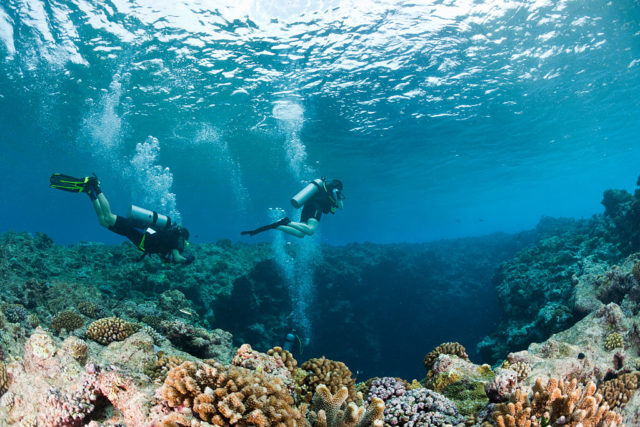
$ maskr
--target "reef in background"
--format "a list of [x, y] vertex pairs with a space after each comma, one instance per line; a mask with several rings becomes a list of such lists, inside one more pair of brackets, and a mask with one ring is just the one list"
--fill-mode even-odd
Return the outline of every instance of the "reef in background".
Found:
[[[91, 243], [62, 247], [43, 234], [6, 233], [0, 236], [0, 277], [3, 289], [0, 300], [24, 316], [38, 317], [40, 323], [60, 331], [60, 323], [72, 317], [68, 312], [75, 312], [84, 327], [94, 318], [112, 316], [147, 325], [166, 335], [178, 346], [201, 357], [211, 357], [206, 338], [188, 341], [180, 331], [185, 328], [224, 329], [234, 334], [236, 346], [246, 342], [262, 351], [283, 343], [285, 335], [294, 328], [289, 290], [274, 257], [271, 246], [266, 244], [243, 244], [222, 240], [214, 244], [192, 244], [189, 249], [197, 258], [190, 266], [167, 265], [152, 256], [138, 262], [139, 254], [128, 242], [114, 246]], [[347, 362], [366, 375], [384, 372], [391, 375], [416, 375], [421, 367], [418, 363], [425, 350], [454, 337], [470, 348], [470, 355], [475, 356], [474, 345], [494, 328], [501, 315], [491, 281], [496, 266], [533, 241], [536, 233], [523, 233], [514, 236], [503, 234], [421, 244], [352, 244], [342, 247], [322, 246], [322, 256], [313, 261], [315, 295], [308, 314], [314, 326], [310, 343], [301, 349], [305, 357], [325, 355]], [[350, 331], [350, 342], [335, 342], [335, 329]], [[423, 337], [419, 346], [407, 345], [417, 337]], [[296, 257], [296, 245], [288, 245], [292, 257]], [[474, 317], [474, 328], [467, 328], [468, 317]]]
[[531, 342], [545, 340], [552, 334], [565, 329], [595, 309], [599, 304], [614, 302], [621, 305], [628, 315], [637, 315], [637, 282], [631, 272], [636, 259], [632, 254], [640, 251], [640, 188], [633, 195], [624, 190], [606, 190], [603, 196], [604, 213], [585, 220], [543, 218], [537, 226], [537, 242], [521, 251], [501, 266], [494, 280], [499, 300], [504, 313], [504, 320], [497, 330], [483, 339], [477, 347], [484, 360], [496, 361], [507, 352], [525, 348]]

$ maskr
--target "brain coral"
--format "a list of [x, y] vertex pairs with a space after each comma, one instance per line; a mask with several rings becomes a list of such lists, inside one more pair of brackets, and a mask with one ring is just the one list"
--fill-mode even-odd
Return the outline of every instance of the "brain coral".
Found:
[[133, 328], [131, 324], [117, 317], [110, 317], [97, 320], [90, 324], [85, 335], [89, 338], [101, 344], [106, 345], [115, 341], [121, 341], [129, 337], [133, 332]]
[[79, 314], [73, 311], [63, 311], [54, 316], [51, 321], [51, 328], [59, 334], [63, 329], [69, 332], [79, 328], [84, 325], [84, 321], [83, 317]]
[[338, 392], [343, 386], [347, 388], [348, 392], [347, 402], [352, 402], [356, 400], [355, 380], [351, 377], [352, 373], [344, 363], [327, 359], [323, 356], [322, 358], [313, 358], [303, 363], [300, 367], [303, 370], [309, 372], [303, 378], [300, 384], [300, 393], [303, 400], [310, 403], [318, 385], [323, 384], [327, 386], [330, 392], [334, 394]]
[[[265, 374], [234, 366], [226, 367], [216, 362], [200, 363], [187, 361], [170, 370], [162, 388], [161, 393], [166, 405], [181, 412], [186, 407], [201, 420], [220, 426], [229, 424], [248, 425], [263, 427], [275, 425], [290, 426], [300, 425], [304, 417], [293, 405], [293, 399], [281, 381]], [[174, 413], [169, 415], [173, 422], [190, 425], [188, 416]]]
[[468, 360], [468, 356], [464, 347], [460, 344], [456, 342], [447, 342], [439, 345], [433, 350], [424, 357], [424, 365], [427, 371], [431, 370], [435, 362], [440, 354], [448, 354], [455, 355], [463, 359]]

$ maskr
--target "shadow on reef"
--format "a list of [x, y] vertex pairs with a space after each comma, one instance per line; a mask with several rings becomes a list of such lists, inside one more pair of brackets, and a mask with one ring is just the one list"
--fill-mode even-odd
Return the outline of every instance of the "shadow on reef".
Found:
[[[455, 338], [473, 348], [480, 338], [494, 327], [498, 320], [497, 300], [491, 282], [495, 266], [532, 241], [530, 232], [514, 236], [499, 234], [483, 237], [419, 244], [378, 245], [374, 244], [352, 244], [341, 247], [323, 247], [323, 259], [315, 267], [314, 298], [308, 314], [313, 326], [311, 341], [302, 349], [305, 357], [324, 355], [344, 361], [365, 375], [380, 371], [390, 375], [415, 376], [421, 368], [415, 363], [427, 349], [445, 341]], [[284, 278], [273, 258], [254, 264], [252, 270], [234, 282], [232, 292], [217, 299], [214, 305], [218, 327], [233, 332], [236, 342], [248, 342], [263, 351], [275, 345], [281, 345], [285, 336], [291, 329], [291, 305]], [[475, 324], [469, 328], [470, 317]]]

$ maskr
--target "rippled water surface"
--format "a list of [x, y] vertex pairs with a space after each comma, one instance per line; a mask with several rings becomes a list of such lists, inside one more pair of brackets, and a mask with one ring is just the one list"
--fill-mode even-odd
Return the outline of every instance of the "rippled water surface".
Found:
[[85, 200], [54, 194], [47, 187], [47, 176], [55, 170], [78, 175], [96, 171], [116, 211], [134, 200], [180, 217], [205, 240], [237, 236], [239, 230], [269, 221], [269, 208], [285, 208], [302, 181], [320, 175], [342, 178], [348, 199], [345, 211], [322, 221], [321, 234], [325, 241], [415, 241], [532, 228], [541, 215], [587, 216], [600, 210], [601, 191], [611, 187], [632, 187], [640, 171], [640, 6], [637, 1], [337, 1], [174, 1], [138, 0], [84, 1], [1, 0], [0, 7], [0, 130], [2, 134], [0, 165], [5, 206], [3, 229], [43, 230], [60, 241], [117, 239], [99, 229]]

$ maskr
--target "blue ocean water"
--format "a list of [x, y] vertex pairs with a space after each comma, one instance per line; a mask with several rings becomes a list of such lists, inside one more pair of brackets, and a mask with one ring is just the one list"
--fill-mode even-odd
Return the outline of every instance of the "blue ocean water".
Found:
[[[322, 330], [323, 313], [310, 315], [315, 289], [311, 260], [321, 255], [321, 244], [419, 242], [533, 229], [542, 216], [588, 217], [601, 211], [602, 192], [609, 188], [632, 189], [640, 170], [640, 4], [635, 0], [603, 2], [576, 0], [554, 1], [477, 0], [439, 1], [344, 0], [268, 2], [264, 1], [42, 0], [1, 0], [0, 5], [0, 197], [0, 231], [43, 231], [61, 245], [81, 241], [122, 242], [123, 238], [100, 228], [87, 197], [50, 190], [47, 180], [53, 171], [82, 176], [96, 172], [115, 213], [125, 214], [132, 203], [168, 214], [190, 228], [194, 242], [213, 242], [223, 238], [246, 242], [271, 242], [291, 300], [293, 320], [305, 336], [334, 337]], [[238, 232], [272, 222], [283, 214], [298, 218], [288, 200], [309, 180], [321, 176], [343, 180], [346, 209], [322, 218], [318, 233], [291, 258], [288, 238], [274, 233], [242, 238]], [[499, 319], [495, 296], [489, 287], [471, 306], [457, 305], [444, 328], [431, 331], [424, 347], [458, 337], [471, 347]], [[405, 283], [390, 310], [415, 323], [398, 333], [396, 324], [379, 319], [381, 335], [409, 341], [432, 324], [415, 295], [446, 295], [447, 271], [442, 270], [442, 283], [428, 283], [416, 291]], [[398, 281], [389, 265], [369, 278], [382, 286]], [[402, 357], [389, 350], [380, 360], [420, 361], [421, 347]], [[366, 300], [342, 283], [345, 293], [363, 312]], [[475, 331], [467, 331], [469, 312], [481, 316]], [[487, 286], [484, 276], [475, 287]]]
[[237, 231], [266, 223], [271, 208], [290, 209], [288, 199], [311, 177], [341, 178], [347, 198], [345, 210], [322, 221], [320, 233], [323, 242], [339, 244], [353, 241], [412, 242], [533, 228], [541, 215], [583, 217], [602, 211], [599, 204], [604, 188], [631, 188], [639, 172], [640, 7], [637, 1], [428, 1], [342, 0], [278, 2], [194, 0], [162, 3], [144, 0], [82, 1], [3, 0], [0, 6], [0, 111], [2, 202], [0, 230], [41, 230], [62, 243], [90, 240], [117, 242], [121, 239], [98, 227], [87, 200], [49, 190], [47, 178], [54, 171], [80, 176], [96, 171], [116, 212], [125, 212], [131, 202], [179, 216], [201, 241], [240, 237]]

